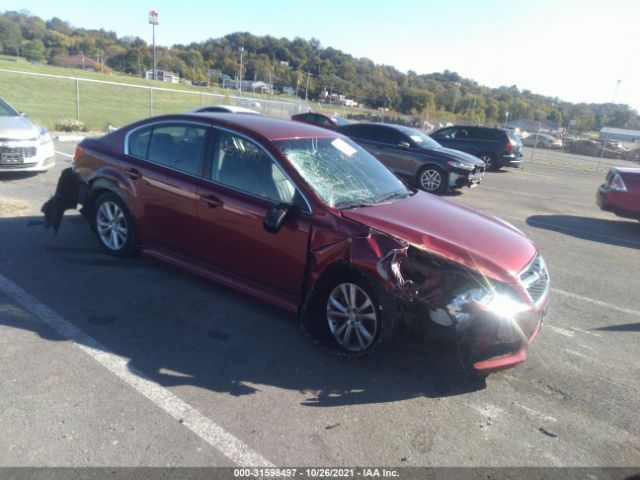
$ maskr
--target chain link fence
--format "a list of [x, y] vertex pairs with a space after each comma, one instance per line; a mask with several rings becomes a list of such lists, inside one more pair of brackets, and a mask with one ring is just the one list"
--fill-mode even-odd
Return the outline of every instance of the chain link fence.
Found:
[[53, 130], [72, 120], [79, 122], [89, 131], [105, 131], [108, 125], [119, 126], [154, 115], [184, 112], [204, 105], [217, 104], [234, 105], [254, 109], [267, 116], [288, 120], [293, 114], [308, 111], [309, 105], [302, 103], [234, 95], [228, 93], [214, 93], [204, 88], [178, 89], [167, 87], [129, 84], [110, 81], [0, 69], [0, 96], [19, 110], [27, 113], [33, 122]]

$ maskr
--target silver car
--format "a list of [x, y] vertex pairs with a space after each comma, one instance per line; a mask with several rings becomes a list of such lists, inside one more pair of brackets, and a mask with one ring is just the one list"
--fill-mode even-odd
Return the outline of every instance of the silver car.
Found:
[[52, 139], [46, 129], [42, 128], [31, 123], [27, 118], [2, 99], [0, 99], [0, 172], [14, 172], [19, 171], [38, 172], [45, 171], [54, 166], [54, 159], [55, 153]]

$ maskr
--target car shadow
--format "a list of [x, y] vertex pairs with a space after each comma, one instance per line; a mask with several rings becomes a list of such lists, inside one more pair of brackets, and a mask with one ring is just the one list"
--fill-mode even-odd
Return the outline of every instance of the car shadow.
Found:
[[603, 331], [622, 332], [636, 332], [640, 333], [640, 322], [638, 323], [623, 324], [617, 325], [613, 325], [602, 327], [596, 328], [595, 330]]
[[599, 218], [568, 215], [535, 215], [527, 218], [527, 224], [533, 227], [553, 231], [585, 240], [617, 246], [640, 249], [640, 226], [637, 222], [629, 220], [613, 220]]
[[[300, 393], [299, 404], [310, 407], [320, 407], [394, 402], [419, 397], [433, 398], [460, 395], [484, 389], [485, 379], [461, 367], [456, 350], [424, 343], [404, 335], [369, 357], [352, 360], [333, 355], [307, 338], [300, 327], [297, 316], [150, 258], [119, 259], [103, 253], [86, 223], [79, 217], [66, 216], [57, 237], [43, 229], [38, 217], [0, 218], [0, 242], [7, 238], [14, 239], [16, 247], [0, 250], [0, 265], [11, 262], [11, 270], [0, 269], [1, 273], [26, 290], [109, 351], [127, 359], [131, 371], [166, 387], [186, 385], [237, 396], [257, 394], [265, 385]], [[0, 324], [13, 328], [29, 330], [48, 341], [66, 340], [45, 324], [3, 307], [2, 293], [0, 289]]]
[[0, 172], [0, 182], [5, 181], [13, 181], [26, 180], [33, 177], [37, 176], [40, 172]]

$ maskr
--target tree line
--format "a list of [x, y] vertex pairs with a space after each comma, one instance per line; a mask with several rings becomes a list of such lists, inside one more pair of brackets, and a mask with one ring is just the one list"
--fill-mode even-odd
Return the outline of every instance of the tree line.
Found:
[[[308, 98], [317, 98], [325, 92], [344, 95], [374, 109], [383, 108], [424, 118], [447, 115], [479, 123], [501, 123], [506, 119], [552, 120], [563, 127], [572, 119], [572, 130], [598, 130], [604, 126], [640, 129], [640, 115], [627, 105], [607, 103], [603, 104], [572, 103], [520, 89], [516, 86], [486, 87], [447, 70], [441, 73], [419, 74], [413, 71], [401, 72], [392, 66], [376, 64], [368, 58], [358, 58], [331, 47], [323, 47], [319, 40], [296, 38], [292, 40], [270, 36], [256, 36], [246, 32], [237, 32], [215, 39], [156, 48], [157, 69], [176, 71], [183, 78], [195, 81], [208, 81], [212, 70], [238, 79], [240, 73], [240, 48], [243, 48], [242, 79], [270, 81], [276, 86], [293, 88], [302, 97], [307, 92]], [[142, 38], [125, 36], [120, 38], [112, 31], [77, 28], [58, 18], [45, 21], [24, 11], [18, 12], [8, 11], [0, 15], [0, 52], [24, 57], [30, 61], [59, 65], [66, 56], [79, 53], [104, 62], [105, 68], [139, 76], [152, 66], [151, 48]]]

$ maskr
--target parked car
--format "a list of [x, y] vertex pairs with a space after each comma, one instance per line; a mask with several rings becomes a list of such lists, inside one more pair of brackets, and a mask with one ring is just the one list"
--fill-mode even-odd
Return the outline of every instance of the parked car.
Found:
[[443, 146], [467, 152], [480, 158], [486, 165], [488, 170], [497, 170], [505, 166], [517, 166], [523, 162], [522, 149], [522, 142], [516, 134], [497, 128], [466, 126], [453, 126], [438, 130], [430, 136]]
[[612, 212], [618, 216], [633, 219], [640, 220], [640, 168], [625, 168], [617, 167], [609, 170], [605, 183], [598, 188], [596, 197], [598, 205], [602, 210]]
[[55, 165], [55, 153], [52, 139], [46, 129], [35, 125], [29, 121], [25, 114], [19, 112], [4, 100], [0, 98], [0, 172], [41, 172], [49, 169]]
[[202, 106], [191, 110], [186, 113], [235, 113], [240, 114], [261, 115], [260, 112], [250, 109], [238, 106], [228, 105], [209, 105], [207, 106]]
[[551, 135], [546, 134], [542, 134], [532, 133], [522, 140], [523, 145], [529, 147], [544, 148], [558, 150], [562, 148], [563, 144], [562, 140]]
[[348, 356], [360, 356], [391, 340], [400, 326], [432, 335], [455, 338], [465, 364], [484, 374], [512, 366], [525, 360], [528, 346], [539, 330], [548, 302], [549, 278], [543, 259], [532, 242], [510, 224], [460, 204], [409, 188], [359, 145], [332, 131], [299, 123], [256, 116], [185, 114], [147, 118], [99, 138], [86, 138], [76, 147], [73, 170], [64, 170], [55, 196], [43, 206], [47, 226], [61, 216], [64, 209], [80, 203], [103, 248], [110, 254], [126, 257], [139, 251], [301, 315], [303, 326], [330, 349]]
[[351, 122], [343, 118], [336, 115], [330, 115], [311, 112], [302, 113], [291, 116], [291, 120], [310, 124], [334, 130], [341, 126], [352, 124]]
[[460, 151], [444, 148], [427, 135], [417, 130], [400, 125], [373, 123], [356, 123], [340, 127], [336, 131], [349, 137], [360, 145], [405, 181], [431, 193], [438, 193], [467, 186], [475, 187], [483, 180], [485, 165], [478, 158]]

